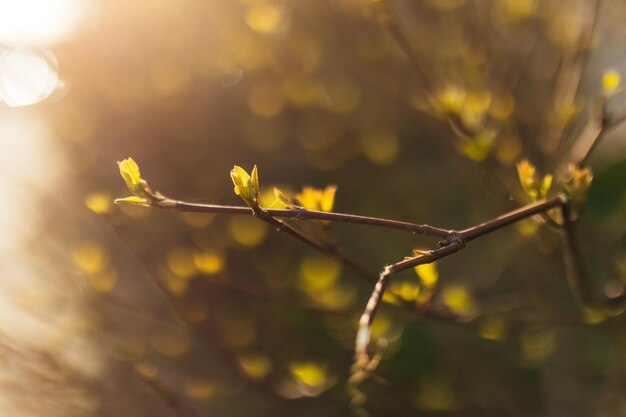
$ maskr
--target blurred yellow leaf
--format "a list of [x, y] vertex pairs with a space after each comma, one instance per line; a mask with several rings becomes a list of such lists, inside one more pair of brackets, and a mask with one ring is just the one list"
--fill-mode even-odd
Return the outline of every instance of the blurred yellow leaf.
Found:
[[487, 159], [496, 139], [496, 132], [492, 130], [484, 130], [473, 138], [468, 140], [463, 140], [458, 143], [458, 149], [467, 157], [477, 162], [481, 162]]
[[604, 309], [591, 307], [586, 307], [583, 311], [583, 316], [585, 323], [592, 325], [598, 324], [603, 322], [607, 320], [608, 316], [607, 312]]
[[176, 330], [169, 333], [165, 333], [154, 335], [151, 339], [151, 343], [155, 350], [161, 354], [168, 357], [178, 357], [184, 355], [189, 349], [191, 342], [190, 336], [186, 331], [180, 330]]
[[300, 264], [299, 273], [299, 282], [302, 288], [306, 292], [314, 292], [327, 289], [335, 285], [340, 275], [341, 269], [341, 265], [336, 261], [327, 257], [315, 254], [305, 255]]
[[458, 407], [452, 382], [441, 377], [435, 376], [432, 377], [422, 378], [419, 385], [419, 391], [417, 396], [413, 397], [412, 401], [419, 409], [434, 412], [440, 412], [454, 409]]
[[92, 287], [95, 290], [102, 293], [108, 293], [112, 291], [115, 287], [117, 283], [118, 279], [118, 275], [116, 271], [112, 269], [108, 269], [101, 272], [96, 273], [89, 276], [89, 280]]
[[431, 104], [435, 110], [443, 113], [460, 114], [464, 104], [466, 95], [465, 90], [455, 85], [447, 85], [446, 87], [438, 91], [431, 100]]
[[370, 132], [367, 132], [363, 135], [362, 144], [363, 153], [374, 163], [382, 166], [391, 164], [397, 158], [399, 147], [399, 141], [397, 136], [394, 132], [388, 131], [374, 131]]
[[138, 362], [134, 364], [135, 371], [143, 378], [147, 380], [151, 380], [155, 379], [158, 373], [157, 368], [150, 364], [146, 362]]
[[89, 273], [97, 273], [102, 271], [108, 262], [108, 256], [102, 247], [102, 246], [95, 242], [86, 242], [76, 246], [72, 250], [72, 259], [75, 265], [84, 272]]
[[546, 175], [539, 181], [536, 174], [536, 168], [527, 160], [522, 160], [517, 165], [518, 177], [523, 190], [532, 200], [542, 199], [546, 197], [552, 185], [553, 177], [550, 173]]
[[292, 208], [295, 206], [294, 205], [290, 198], [289, 198], [279, 189], [275, 187], [274, 186], [273, 191], [274, 195], [277, 201], [283, 206], [287, 208]]
[[238, 357], [238, 362], [239, 366], [244, 373], [244, 374], [253, 379], [263, 379], [272, 371], [272, 364], [268, 356], [259, 354], [245, 354]]
[[481, 323], [479, 327], [479, 332], [482, 337], [486, 339], [497, 341], [503, 340], [506, 336], [507, 327], [504, 319], [497, 317], [488, 318]]
[[180, 214], [184, 222], [189, 225], [196, 228], [200, 228], [208, 226], [215, 218], [215, 214], [209, 213], [180, 212]]
[[301, 193], [300, 193], [295, 196], [301, 206], [309, 210], [331, 212], [334, 205], [334, 200], [337, 188], [335, 185], [329, 185], [323, 190], [318, 189], [311, 187], [304, 187]]
[[619, 86], [621, 82], [621, 75], [617, 71], [613, 69], [609, 69], [603, 74], [602, 83], [604, 94], [607, 96], [613, 95]]
[[408, 302], [416, 301], [420, 293], [421, 288], [418, 284], [406, 281], [400, 282], [392, 282], [387, 289], [383, 296], [383, 300], [387, 297], [387, 301], [391, 300], [394, 301], [398, 299], [398, 298]]
[[313, 387], [318, 387], [326, 384], [328, 380], [328, 376], [325, 365], [314, 362], [294, 362], [289, 365], [289, 370], [296, 380], [306, 385]]
[[201, 400], [205, 401], [211, 399], [215, 395], [217, 386], [213, 381], [204, 379], [187, 382], [185, 385], [185, 393], [191, 398], [197, 400]]
[[197, 271], [196, 265], [194, 261], [193, 251], [191, 249], [182, 247], [170, 250], [167, 256], [167, 265], [172, 272], [179, 277], [185, 279], [192, 277]]
[[110, 195], [106, 193], [100, 192], [92, 193], [86, 196], [84, 200], [85, 205], [92, 211], [97, 214], [104, 214], [110, 212], [111, 208], [111, 203], [112, 199]]
[[473, 310], [473, 303], [472, 298], [468, 290], [464, 286], [458, 285], [452, 285], [443, 289], [443, 301], [455, 314], [462, 315], [467, 315]]
[[229, 224], [230, 228], [230, 233], [237, 243], [247, 247], [255, 247], [263, 243], [268, 231], [268, 225], [265, 223], [253, 217], [232, 217]]
[[587, 199], [588, 191], [591, 186], [593, 179], [593, 174], [589, 168], [582, 169], [576, 165], [571, 164], [568, 168], [568, 174], [563, 186], [566, 192], [573, 200], [577, 205], [581, 206], [585, 204]]
[[436, 263], [432, 263], [424, 264], [416, 266], [414, 269], [417, 274], [420, 278], [423, 285], [428, 288], [432, 288], [436, 286], [439, 277], [437, 268]]
[[536, 332], [523, 334], [521, 338], [521, 349], [522, 357], [531, 365], [537, 365], [544, 361], [553, 353], [555, 346], [555, 339], [553, 331], [542, 331], [540, 332]]
[[271, 33], [277, 31], [284, 20], [285, 13], [279, 5], [263, 1], [254, 2], [248, 10], [245, 17], [246, 22], [251, 29], [259, 33]]
[[210, 274], [214, 274], [222, 270], [224, 265], [224, 255], [216, 251], [204, 251], [202, 252], [195, 252], [193, 255], [193, 261], [197, 269], [202, 273], [210, 275]]

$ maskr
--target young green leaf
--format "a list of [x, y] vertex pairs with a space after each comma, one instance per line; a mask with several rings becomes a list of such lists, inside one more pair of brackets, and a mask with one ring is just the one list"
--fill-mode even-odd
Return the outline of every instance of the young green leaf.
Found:
[[258, 172], [256, 165], [255, 165], [252, 171], [252, 176], [249, 175], [242, 167], [236, 166], [231, 170], [230, 175], [234, 185], [234, 190], [235, 194], [241, 197], [247, 205], [253, 208], [258, 207], [259, 196], [260, 194]]

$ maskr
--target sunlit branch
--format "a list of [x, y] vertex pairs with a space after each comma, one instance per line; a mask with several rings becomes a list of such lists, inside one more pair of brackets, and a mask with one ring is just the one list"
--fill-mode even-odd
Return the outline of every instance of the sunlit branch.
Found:
[[355, 346], [356, 363], [363, 367], [367, 372], [371, 372], [375, 366], [370, 358], [367, 350], [371, 336], [371, 328], [373, 321], [386, 287], [390, 279], [394, 274], [419, 265], [429, 263], [448, 256], [458, 251], [464, 247], [465, 243], [529, 217], [546, 212], [556, 207], [563, 207], [568, 200], [563, 196], [558, 196], [551, 199], [530, 204], [483, 223], [452, 234], [444, 241], [440, 243], [445, 246], [438, 249], [426, 252], [422, 255], [406, 259], [385, 267], [381, 272], [359, 321], [359, 328], [356, 339]]
[[[401, 230], [411, 232], [415, 234], [431, 236], [441, 238], [446, 238], [453, 233], [451, 230], [444, 229], [431, 226], [395, 220], [357, 215], [332, 212], [327, 212], [310, 210], [303, 208], [295, 208], [293, 209], [264, 209], [265, 212], [272, 217], [279, 218], [288, 218], [298, 220], [319, 220], [358, 224]], [[232, 206], [192, 203], [181, 201], [167, 199], [167, 204], [153, 204], [154, 207], [169, 209], [186, 212], [214, 213], [219, 214], [250, 215], [255, 214], [251, 208], [244, 206]]]
[[480, 224], [463, 230], [457, 233], [466, 243], [470, 241], [521, 220], [535, 215], [544, 213], [551, 209], [565, 205], [566, 201], [566, 197], [562, 196], [558, 196], [547, 200], [541, 201], [533, 203], [510, 212], [496, 218]]
[[463, 241], [457, 240], [441, 248], [427, 252], [420, 256], [409, 258], [385, 267], [381, 273], [362, 315], [359, 321], [359, 329], [357, 335], [355, 346], [355, 354], [358, 360], [365, 358], [365, 367], [367, 368], [368, 357], [367, 349], [370, 340], [371, 332], [371, 326], [388, 282], [392, 275], [419, 265], [430, 263], [456, 252], [463, 247]]

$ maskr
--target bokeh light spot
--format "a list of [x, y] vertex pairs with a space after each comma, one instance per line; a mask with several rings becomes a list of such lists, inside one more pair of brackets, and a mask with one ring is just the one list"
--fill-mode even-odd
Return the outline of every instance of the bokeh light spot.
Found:
[[238, 364], [244, 374], [250, 378], [259, 380], [264, 378], [272, 371], [272, 364], [268, 356], [258, 354], [245, 354], [238, 357]]
[[250, 28], [259, 33], [273, 33], [280, 29], [284, 22], [285, 14], [283, 9], [279, 5], [262, 2], [255, 2], [249, 9], [245, 17], [246, 22]]
[[105, 214], [111, 211], [111, 203], [113, 199], [110, 194], [101, 192], [95, 192], [97, 193], [92, 193], [86, 196], [84, 200], [85, 205], [92, 211], [97, 214]]
[[196, 380], [188, 382], [185, 386], [185, 393], [191, 398], [197, 400], [201, 400], [206, 401], [214, 397], [217, 387], [214, 381], [208, 380]]
[[231, 219], [230, 224], [230, 231], [233, 238], [241, 245], [249, 247], [254, 247], [260, 245], [264, 240], [267, 234], [268, 228], [267, 224], [263, 223], [257, 219], [252, 217], [236, 217]]
[[98, 244], [94, 242], [86, 242], [75, 247], [72, 251], [72, 260], [77, 267], [84, 272], [89, 273], [97, 273], [102, 271], [108, 262], [108, 256], [102, 247]]
[[392, 132], [384, 131], [371, 131], [364, 134], [362, 141], [362, 148], [365, 155], [374, 163], [378, 165], [389, 165], [396, 159], [399, 148], [399, 141], [397, 135]]
[[193, 254], [193, 260], [196, 267], [201, 273], [209, 275], [214, 274], [222, 270], [224, 265], [224, 255], [215, 251], [205, 251], [201, 252], [197, 252]]
[[16, 49], [0, 53], [0, 98], [5, 101], [7, 105], [14, 107], [31, 105], [40, 102], [50, 95], [58, 83], [58, 76], [49, 59], [39, 53], [26, 49]]

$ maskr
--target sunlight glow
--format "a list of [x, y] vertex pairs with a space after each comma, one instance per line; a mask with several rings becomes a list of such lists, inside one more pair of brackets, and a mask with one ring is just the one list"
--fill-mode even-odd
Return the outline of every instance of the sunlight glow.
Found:
[[66, 38], [75, 28], [84, 12], [84, 1], [78, 0], [0, 0], [0, 42], [12, 44], [49, 44]]

